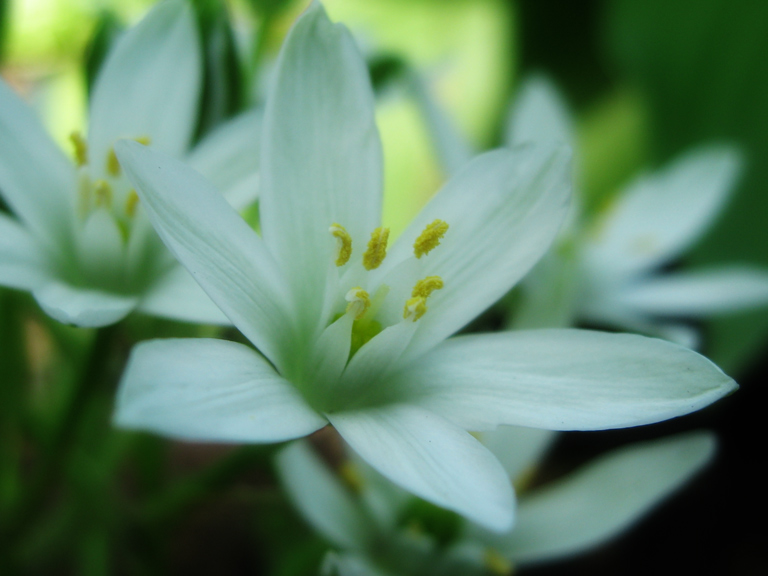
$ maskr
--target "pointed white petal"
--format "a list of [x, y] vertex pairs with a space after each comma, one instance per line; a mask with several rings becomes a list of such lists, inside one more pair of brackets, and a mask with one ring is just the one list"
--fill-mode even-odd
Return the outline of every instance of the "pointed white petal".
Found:
[[372, 537], [370, 521], [364, 513], [361, 505], [328, 467], [314, 452], [309, 444], [303, 441], [296, 441], [281, 451], [276, 458], [276, 471], [291, 500], [308, 522], [329, 541], [343, 549], [365, 551]]
[[236, 209], [242, 209], [254, 201], [258, 194], [259, 169], [261, 157], [261, 145], [263, 110], [257, 109], [242, 114], [218, 127], [199, 143], [186, 158], [186, 163], [207, 178], [228, 200]]
[[654, 277], [628, 286], [617, 296], [621, 302], [630, 308], [647, 314], [683, 316], [701, 316], [731, 313], [768, 304], [768, 270], [749, 266], [730, 266], [714, 269], [690, 271]]
[[290, 347], [293, 322], [282, 275], [259, 237], [217, 191], [198, 174], [180, 162], [133, 142], [121, 141], [116, 148], [121, 162], [141, 198], [142, 205], [163, 241], [228, 318], [271, 360], [280, 368], [284, 367], [283, 353]]
[[[570, 192], [569, 153], [563, 148], [538, 148], [532, 146], [513, 150], [502, 149], [487, 153], [475, 159], [440, 191], [396, 242], [384, 264], [390, 268], [413, 255], [413, 242], [434, 219], [441, 219], [450, 225], [441, 245], [419, 259], [424, 276], [437, 275], [444, 280], [445, 287], [429, 296], [427, 313], [418, 321], [420, 326], [407, 353], [411, 357], [433, 346], [465, 325], [504, 294], [530, 269], [549, 247], [567, 211]], [[397, 295], [392, 292], [388, 297], [404, 303], [411, 293]]]
[[517, 563], [527, 563], [564, 557], [582, 552], [619, 535], [680, 487], [712, 459], [715, 448], [715, 438], [709, 433], [694, 433], [633, 445], [611, 452], [560, 480], [545, 486], [519, 502], [518, 522], [514, 530], [508, 535], [491, 539], [491, 544]]
[[24, 222], [35, 236], [47, 242], [52, 249], [60, 250], [72, 247], [60, 244], [69, 241], [75, 196], [76, 171], [74, 166], [50, 138], [33, 111], [0, 79], [0, 193], [18, 218]]
[[469, 430], [489, 430], [500, 424], [512, 424], [557, 430], [591, 430], [625, 427], [656, 422], [698, 410], [736, 389], [735, 382], [704, 357], [673, 343], [641, 336], [568, 329], [548, 329], [465, 336], [450, 339], [395, 376], [389, 386], [396, 386], [406, 398], [409, 390], [420, 404]]
[[386, 477], [424, 499], [457, 512], [493, 530], [506, 530], [512, 526], [514, 511], [514, 499], [509, 481], [501, 465], [485, 447], [468, 433], [429, 411], [407, 405], [391, 405], [382, 407], [327, 415], [334, 427], [359, 455]]
[[229, 341], [198, 338], [145, 341], [135, 347], [121, 381], [114, 418], [116, 425], [126, 428], [153, 431], [170, 437], [189, 440], [262, 443], [277, 442], [305, 436], [324, 426], [326, 421], [310, 408], [291, 384], [276, 373], [273, 367], [261, 356], [249, 347]]
[[616, 199], [615, 203], [599, 222], [586, 252], [588, 266], [606, 275], [623, 276], [637, 273], [677, 257], [703, 234], [722, 209], [736, 181], [741, 165], [741, 156], [734, 149], [723, 146], [708, 146], [685, 154], [663, 170], [639, 178]]
[[373, 229], [380, 225], [382, 174], [380, 141], [374, 121], [374, 102], [367, 69], [347, 29], [329, 21], [320, 3], [315, 1], [297, 21], [285, 42], [279, 58], [275, 80], [265, 111], [260, 207], [263, 238], [288, 275], [296, 299], [302, 303], [302, 319], [313, 331], [323, 308], [326, 271], [335, 259], [336, 241], [327, 230], [335, 222], [345, 227], [353, 239], [353, 258], [360, 258]]
[[495, 430], [482, 433], [480, 438], [483, 443], [498, 459], [513, 482], [536, 466], [557, 437], [557, 433], [550, 430], [512, 426], [501, 426]]
[[113, 324], [126, 316], [135, 308], [138, 298], [130, 296], [124, 296], [92, 289], [76, 287], [59, 281], [54, 281], [32, 291], [33, 295], [43, 310], [50, 316], [60, 322], [83, 327], [100, 327]]
[[108, 152], [118, 138], [149, 137], [154, 148], [180, 157], [186, 150], [195, 127], [195, 118], [201, 82], [201, 59], [196, 25], [191, 7], [184, 0], [169, 0], [157, 4], [143, 20], [124, 34], [109, 53], [96, 80], [91, 101], [89, 135], [89, 158], [92, 172], [101, 178], [105, 173]]
[[505, 143], [510, 146], [531, 142], [546, 143], [563, 143], [575, 149], [575, 131], [569, 110], [554, 84], [546, 76], [534, 75], [524, 81], [518, 91], [508, 118], [505, 133]]
[[51, 266], [47, 259], [43, 250], [26, 229], [14, 220], [0, 213], [0, 285], [19, 289], [30, 290], [36, 288], [50, 279]]
[[183, 266], [176, 265], [159, 279], [149, 290], [138, 305], [137, 310], [150, 315], [189, 322], [219, 325], [231, 325], [231, 322], [202, 289]]
[[444, 109], [435, 100], [425, 79], [416, 70], [409, 70], [407, 74], [407, 80], [410, 93], [418, 106], [438, 157], [445, 172], [450, 175], [454, 174], [472, 159], [475, 153], [468, 139], [463, 135]]

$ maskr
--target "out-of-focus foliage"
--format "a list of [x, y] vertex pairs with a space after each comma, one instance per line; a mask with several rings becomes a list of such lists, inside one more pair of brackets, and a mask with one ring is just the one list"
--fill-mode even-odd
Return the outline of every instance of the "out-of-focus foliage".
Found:
[[[718, 224], [699, 246], [690, 260], [700, 264], [731, 261], [747, 261], [768, 264], [768, 227], [765, 222], [768, 211], [768, 126], [768, 67], [764, 56], [768, 53], [768, 3], [761, 0], [649, 0], [612, 0], [607, 15], [607, 47], [619, 69], [636, 83], [648, 100], [654, 153], [657, 161], [665, 160], [692, 144], [712, 139], [731, 140], [743, 146], [747, 157], [747, 170], [740, 189]], [[742, 365], [760, 346], [768, 329], [768, 315], [764, 311], [713, 323], [709, 350], [712, 357], [727, 369]]]

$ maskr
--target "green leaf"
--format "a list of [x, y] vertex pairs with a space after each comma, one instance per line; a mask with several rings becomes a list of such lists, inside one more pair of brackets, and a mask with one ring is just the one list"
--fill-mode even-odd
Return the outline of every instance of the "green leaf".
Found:
[[123, 32], [124, 28], [122, 23], [115, 13], [110, 11], [104, 11], [99, 16], [93, 33], [85, 49], [84, 61], [86, 84], [89, 94], [106, 56], [119, 36]]

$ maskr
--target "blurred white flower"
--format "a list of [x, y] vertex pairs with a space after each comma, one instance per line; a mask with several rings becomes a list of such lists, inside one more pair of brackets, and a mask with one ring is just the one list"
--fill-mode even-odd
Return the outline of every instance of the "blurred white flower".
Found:
[[84, 326], [102, 326], [116, 322], [133, 310], [191, 321], [222, 322], [228, 321], [173, 259], [152, 230], [112, 149], [118, 138], [134, 138], [187, 161], [219, 184], [235, 204], [242, 205], [252, 201], [258, 157], [260, 113], [245, 114], [216, 130], [191, 152], [188, 147], [195, 127], [201, 84], [202, 63], [194, 13], [185, 1], [171, 0], [158, 4], [145, 19], [119, 39], [107, 57], [92, 91], [87, 140], [78, 133], [71, 135], [76, 159], [73, 164], [48, 136], [36, 116], [6, 84], [0, 80], [0, 193], [15, 217], [0, 214], [0, 284], [31, 291], [43, 309], [58, 321]]
[[260, 194], [261, 236], [257, 235], [205, 179], [170, 157], [126, 140], [117, 144], [118, 155], [162, 240], [258, 351], [239, 343], [206, 339], [155, 341], [138, 345], [123, 376], [116, 409], [115, 424], [189, 439], [255, 442], [277, 442], [304, 436], [330, 423], [362, 458], [391, 480], [427, 500], [461, 513], [494, 530], [506, 530], [513, 522], [513, 493], [501, 464], [466, 430], [485, 430], [512, 423], [552, 429], [587, 429], [621, 427], [652, 422], [697, 410], [733, 390], [736, 384], [706, 359], [675, 345], [643, 337], [565, 330], [470, 335], [445, 340], [503, 295], [546, 251], [567, 211], [569, 154], [557, 145], [493, 151], [477, 158], [442, 189], [389, 250], [387, 229], [381, 227], [381, 154], [368, 71], [345, 27], [331, 23], [319, 3], [314, 3], [295, 24], [282, 49], [265, 112]]
[[[578, 320], [661, 336], [694, 347], [698, 334], [679, 319], [713, 316], [768, 304], [768, 270], [748, 265], [731, 264], [706, 269], [661, 272], [660, 268], [678, 258], [701, 237], [724, 207], [740, 172], [741, 156], [734, 148], [722, 145], [710, 145], [691, 150], [656, 172], [640, 175], [619, 193], [604, 212], [588, 219], [575, 207], [556, 247], [521, 284], [526, 297], [513, 325], [518, 328], [566, 326]], [[528, 141], [565, 143], [575, 148], [575, 135], [566, 106], [551, 83], [543, 77], [532, 77], [521, 86], [509, 119], [505, 141], [511, 146]]]
[[[466, 521], [452, 527], [450, 516], [437, 516], [437, 533], [431, 533], [413, 505], [413, 499], [359, 461], [346, 461], [336, 475], [305, 440], [294, 442], [278, 454], [275, 467], [288, 495], [306, 521], [337, 550], [326, 559], [327, 573], [342, 576], [396, 575], [401, 576], [510, 574], [513, 567], [560, 559], [583, 553], [622, 534], [705, 466], [714, 454], [715, 442], [712, 434], [699, 432], [631, 445], [605, 454], [562, 478], [521, 493], [514, 529], [498, 535]], [[515, 485], [525, 482], [551, 443], [553, 433], [534, 429], [506, 427], [482, 435], [482, 440], [499, 459]]]

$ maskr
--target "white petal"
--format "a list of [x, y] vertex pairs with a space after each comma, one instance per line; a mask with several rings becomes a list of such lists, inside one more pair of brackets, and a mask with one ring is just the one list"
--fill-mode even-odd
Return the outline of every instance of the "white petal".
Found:
[[114, 419], [119, 427], [152, 431], [171, 437], [190, 440], [267, 443], [287, 440], [304, 436], [324, 426], [326, 422], [306, 404], [294, 387], [275, 372], [274, 368], [255, 351], [244, 345], [228, 341], [198, 338], [145, 341], [135, 347], [121, 381]]
[[51, 267], [43, 250], [25, 228], [12, 219], [0, 213], [0, 285], [27, 290], [38, 287], [49, 279]]
[[366, 550], [371, 537], [370, 523], [363, 511], [360, 502], [355, 500], [350, 492], [330, 469], [314, 452], [309, 444], [303, 441], [296, 441], [281, 451], [276, 458], [276, 469], [281, 481], [293, 503], [312, 526], [333, 544], [347, 550]]
[[556, 87], [548, 77], [540, 75], [534, 75], [526, 79], [519, 88], [506, 125], [505, 142], [508, 146], [519, 145], [527, 142], [550, 143], [563, 143], [575, 149], [575, 131], [569, 110]]
[[655, 277], [628, 286], [616, 297], [629, 308], [648, 314], [684, 316], [701, 316], [731, 313], [768, 304], [768, 270], [749, 266], [729, 266], [716, 269], [689, 271]]
[[359, 455], [386, 477], [424, 499], [459, 513], [493, 530], [505, 530], [511, 528], [514, 511], [514, 500], [509, 481], [502, 467], [487, 449], [469, 434], [432, 413], [414, 406], [402, 405], [391, 405], [383, 407], [326, 415], [342, 436]]
[[137, 310], [146, 314], [190, 322], [197, 323], [220, 325], [231, 325], [230, 321], [195, 281], [186, 269], [181, 266], [176, 265], [158, 280], [149, 290], [139, 304]]
[[[513, 150], [502, 149], [487, 153], [475, 159], [440, 191], [396, 242], [384, 263], [390, 268], [413, 255], [413, 242], [433, 219], [441, 219], [451, 226], [441, 244], [418, 261], [422, 267], [423, 276], [438, 275], [444, 280], [445, 287], [429, 296], [427, 313], [418, 321], [420, 326], [407, 353], [412, 356], [433, 346], [465, 325], [507, 292], [536, 262], [548, 248], [567, 212], [570, 185], [568, 152], [562, 148], [539, 149], [532, 146]], [[403, 304], [410, 294], [402, 294]], [[392, 293], [387, 298], [398, 297]]]
[[481, 433], [481, 442], [495, 455], [505, 469], [511, 480], [515, 481], [536, 466], [557, 437], [557, 433], [550, 430], [512, 426], [501, 426], [495, 430]]
[[677, 257], [703, 234], [722, 209], [733, 188], [741, 166], [741, 157], [734, 149], [723, 146], [710, 146], [687, 153], [659, 172], [640, 177], [616, 199], [615, 203], [599, 222], [586, 252], [587, 261], [590, 267], [607, 275], [622, 276], [636, 273]]
[[259, 237], [217, 191], [198, 174], [180, 162], [133, 142], [121, 141], [116, 148], [121, 162], [141, 198], [142, 205], [163, 241], [228, 318], [269, 358], [282, 370], [285, 366], [283, 355], [290, 346], [293, 325], [287, 293], [281, 273]]
[[420, 397], [419, 403], [466, 429], [475, 430], [491, 429], [500, 424], [511, 424], [558, 430], [591, 430], [625, 427], [656, 422], [695, 411], [734, 391], [737, 385], [705, 357], [675, 344], [642, 336], [567, 329], [548, 329], [455, 337], [446, 342], [398, 374], [390, 384]]
[[195, 127], [195, 120], [201, 81], [201, 57], [194, 14], [188, 3], [181, 0], [169, 0], [157, 4], [143, 20], [124, 34], [109, 53], [96, 80], [91, 101], [89, 135], [89, 158], [92, 171], [97, 175], [106, 173], [107, 152], [119, 138], [149, 137], [154, 148], [180, 157], [186, 150]]
[[53, 281], [33, 291], [33, 295], [43, 310], [50, 316], [60, 322], [85, 327], [100, 327], [112, 324], [120, 320], [129, 314], [137, 304], [137, 297], [125, 296], [92, 289], [76, 287], [59, 281]]
[[407, 80], [410, 93], [419, 107], [427, 129], [430, 135], [438, 157], [446, 174], [453, 175], [474, 157], [474, 151], [468, 139], [463, 135], [444, 109], [435, 100], [425, 79], [421, 77], [417, 71], [410, 69], [407, 73]]
[[509, 535], [490, 540], [492, 544], [516, 563], [525, 563], [553, 559], [582, 552], [619, 535], [680, 487], [712, 459], [715, 447], [715, 438], [709, 433], [693, 433], [625, 447], [612, 452], [558, 481], [545, 486], [520, 501], [517, 526]]
[[380, 225], [382, 174], [380, 141], [374, 121], [374, 101], [367, 68], [346, 28], [331, 23], [319, 2], [314, 2], [297, 21], [284, 43], [279, 59], [273, 89], [268, 98], [265, 115], [260, 206], [263, 238], [289, 276], [294, 295], [302, 304], [302, 319], [310, 330], [315, 329], [323, 307], [326, 269], [333, 264], [336, 241], [327, 230], [334, 222], [343, 225], [353, 238], [353, 258], [360, 258], [373, 229]]
[[0, 79], [0, 193], [13, 211], [29, 228], [34, 235], [48, 244], [51, 249], [60, 250], [70, 248], [71, 223], [74, 213], [76, 172], [74, 166], [50, 138], [33, 111]]
[[186, 158], [186, 163], [207, 178], [228, 200], [235, 208], [242, 209], [254, 201], [258, 194], [259, 169], [261, 157], [261, 138], [263, 114], [262, 110], [258, 109], [242, 114], [218, 127], [199, 143]]

